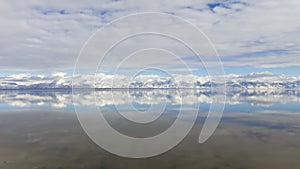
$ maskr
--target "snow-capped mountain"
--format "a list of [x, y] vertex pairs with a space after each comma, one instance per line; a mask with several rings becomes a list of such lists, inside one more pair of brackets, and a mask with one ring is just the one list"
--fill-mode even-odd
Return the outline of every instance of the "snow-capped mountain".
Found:
[[226, 83], [227, 90], [231, 91], [252, 90], [258, 90], [262, 91], [267, 90], [288, 90], [292, 89], [295, 90], [300, 89], [300, 77], [293, 77], [282, 75], [275, 75], [269, 72], [263, 72], [259, 73], [254, 73], [247, 75], [239, 75], [231, 74], [220, 77], [211, 77], [218, 80], [221, 82], [211, 81], [209, 76], [181, 75], [172, 75], [172, 77], [168, 77], [155, 75], [141, 75], [134, 77], [130, 77], [122, 75], [108, 75], [104, 74], [88, 75], [83, 75], [67, 76], [63, 73], [56, 73], [48, 76], [24, 74], [18, 74], [5, 77], [0, 77], [0, 89], [24, 89], [69, 88], [73, 86], [77, 88], [188, 88], [209, 89], [213, 86], [214, 87], [220, 86], [222, 81]]

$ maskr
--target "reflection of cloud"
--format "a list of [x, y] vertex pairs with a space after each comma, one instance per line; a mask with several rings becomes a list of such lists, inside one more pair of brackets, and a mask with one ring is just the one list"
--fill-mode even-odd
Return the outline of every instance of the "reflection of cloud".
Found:
[[[133, 103], [144, 105], [148, 105], [166, 103], [172, 105], [179, 105], [184, 104], [189, 105], [201, 103], [207, 103], [209, 104], [214, 100], [218, 102], [218, 94], [213, 94], [209, 92], [205, 92], [198, 90], [161, 90], [155, 89], [157, 90], [114, 90], [113, 92], [109, 90], [97, 90], [94, 96], [93, 90], [88, 90], [76, 91], [73, 96], [77, 102], [73, 103], [80, 106], [91, 106], [96, 105], [102, 107], [112, 105], [123, 105]], [[0, 91], [0, 102], [13, 106], [18, 107], [43, 106], [49, 105], [54, 108], [63, 108], [68, 105], [72, 105], [72, 96], [71, 91], [32, 91], [29, 90], [25, 91]], [[245, 104], [243, 103], [259, 106], [269, 106], [277, 103], [300, 102], [300, 94], [296, 91], [275, 92], [271, 91], [272, 92], [256, 93], [238, 92], [228, 93], [226, 104]]]
[[51, 103], [51, 107], [58, 108], [65, 108], [66, 106], [67, 105], [62, 102], [59, 103]]
[[291, 114], [291, 115], [296, 113], [282, 110], [258, 110], [260, 111], [256, 111], [256, 113], [267, 114], [271, 114], [286, 115]]
[[42, 106], [46, 103], [42, 102], [38, 102], [37, 104], [38, 106]]
[[16, 107], [21, 107], [40, 106], [44, 106], [48, 104], [49, 104], [53, 107], [62, 108], [60, 107], [65, 107], [65, 101], [66, 103], [67, 104], [71, 104], [71, 99], [70, 90], [69, 92], [59, 91], [34, 91], [30, 90], [26, 91], [21, 90], [15, 91], [10, 91], [2, 90], [0, 93], [0, 102], [3, 103]]
[[14, 107], [28, 107], [30, 104], [30, 102], [28, 102], [16, 100], [17, 101], [12, 101], [8, 103], [10, 105]]

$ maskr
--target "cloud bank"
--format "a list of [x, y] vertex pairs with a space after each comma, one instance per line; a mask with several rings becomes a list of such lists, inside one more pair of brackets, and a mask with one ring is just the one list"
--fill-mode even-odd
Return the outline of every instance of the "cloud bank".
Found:
[[249, 66], [261, 68], [277, 68], [295, 66], [300, 66], [300, 59], [299, 55], [300, 51], [300, 22], [298, 21], [300, 16], [300, 1], [296, 0], [279, 1], [269, 0], [262, 1], [258, 0], [249, 1], [243, 0], [236, 1], [230, 0], [226, 1], [212, 0], [195, 1], [193, 0], [162, 1], [158, 0], [148, 1], [124, 0], [102, 0], [73, 1], [67, 0], [43, 2], [45, 1], [29, 0], [25, 1], [9, 0], [11, 1], [0, 1], [1, 26], [0, 33], [1, 38], [0, 43], [1, 48], [0, 53], [0, 69], [11, 70], [38, 70], [49, 71], [67, 69], [72, 68], [79, 51], [87, 39], [97, 30], [113, 20], [126, 15], [138, 12], [152, 11], [168, 13], [174, 15], [179, 16], [189, 21], [199, 27], [212, 40], [221, 56], [225, 66]]

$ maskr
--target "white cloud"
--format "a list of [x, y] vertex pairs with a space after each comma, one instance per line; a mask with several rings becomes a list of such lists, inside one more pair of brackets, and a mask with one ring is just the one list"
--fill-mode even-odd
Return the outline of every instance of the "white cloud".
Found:
[[[181, 0], [173, 1], [162, 1], [158, 0], [150, 1], [125, 0], [115, 1], [102, 0], [102, 1], [89, 0], [85, 1], [70, 1], [66, 0], [45, 2], [34, 0], [20, 1], [13, 0], [0, 2], [1, 27], [0, 32], [1, 37], [0, 42], [1, 49], [0, 54], [0, 69], [17, 70], [41, 70], [48, 71], [66, 69], [72, 68], [81, 47], [91, 34], [106, 23], [111, 21], [116, 18], [137, 12], [153, 11], [173, 13], [175, 15], [183, 17], [196, 25], [205, 32], [215, 45], [221, 56], [228, 57], [227, 61], [223, 63], [227, 66], [248, 65], [256, 67], [272, 68], [294, 66], [300, 66], [300, 59], [299, 55], [300, 51], [300, 22], [298, 21], [300, 16], [300, 1], [296, 0], [278, 1], [269, 0], [261, 1], [257, 0], [251, 1], [215, 1], [211, 0], [197, 1], [193, 0], [185, 1]], [[266, 54], [262, 56], [243, 58], [239, 56], [247, 53], [268, 51], [275, 49], [287, 50], [288, 52], [284, 54]], [[215, 6], [210, 8], [208, 4]], [[280, 56], [284, 57], [284, 61]]]

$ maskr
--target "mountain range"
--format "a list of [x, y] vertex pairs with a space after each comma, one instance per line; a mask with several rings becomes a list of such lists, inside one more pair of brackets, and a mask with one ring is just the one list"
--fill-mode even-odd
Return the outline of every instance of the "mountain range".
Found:
[[[217, 87], [223, 84], [222, 81], [225, 82], [227, 90], [231, 91], [254, 90], [264, 91], [265, 90], [296, 90], [300, 89], [300, 77], [294, 77], [283, 75], [278, 75], [268, 72], [261, 72], [257, 73], [253, 73], [246, 75], [241, 75], [231, 74], [218, 77], [187, 75], [173, 75], [170, 77], [155, 75], [140, 75], [135, 77], [131, 77], [123, 75], [109, 75], [100, 73], [95, 75], [81, 75], [67, 76], [66, 73], [56, 73], [46, 76], [42, 75], [20, 74], [16, 74], [4, 77], [0, 77], [0, 89], [44, 89], [67, 88], [72, 88], [72, 83], [75, 88], [186, 88], [209, 89], [212, 87]], [[211, 82], [211, 78], [220, 80]]]

